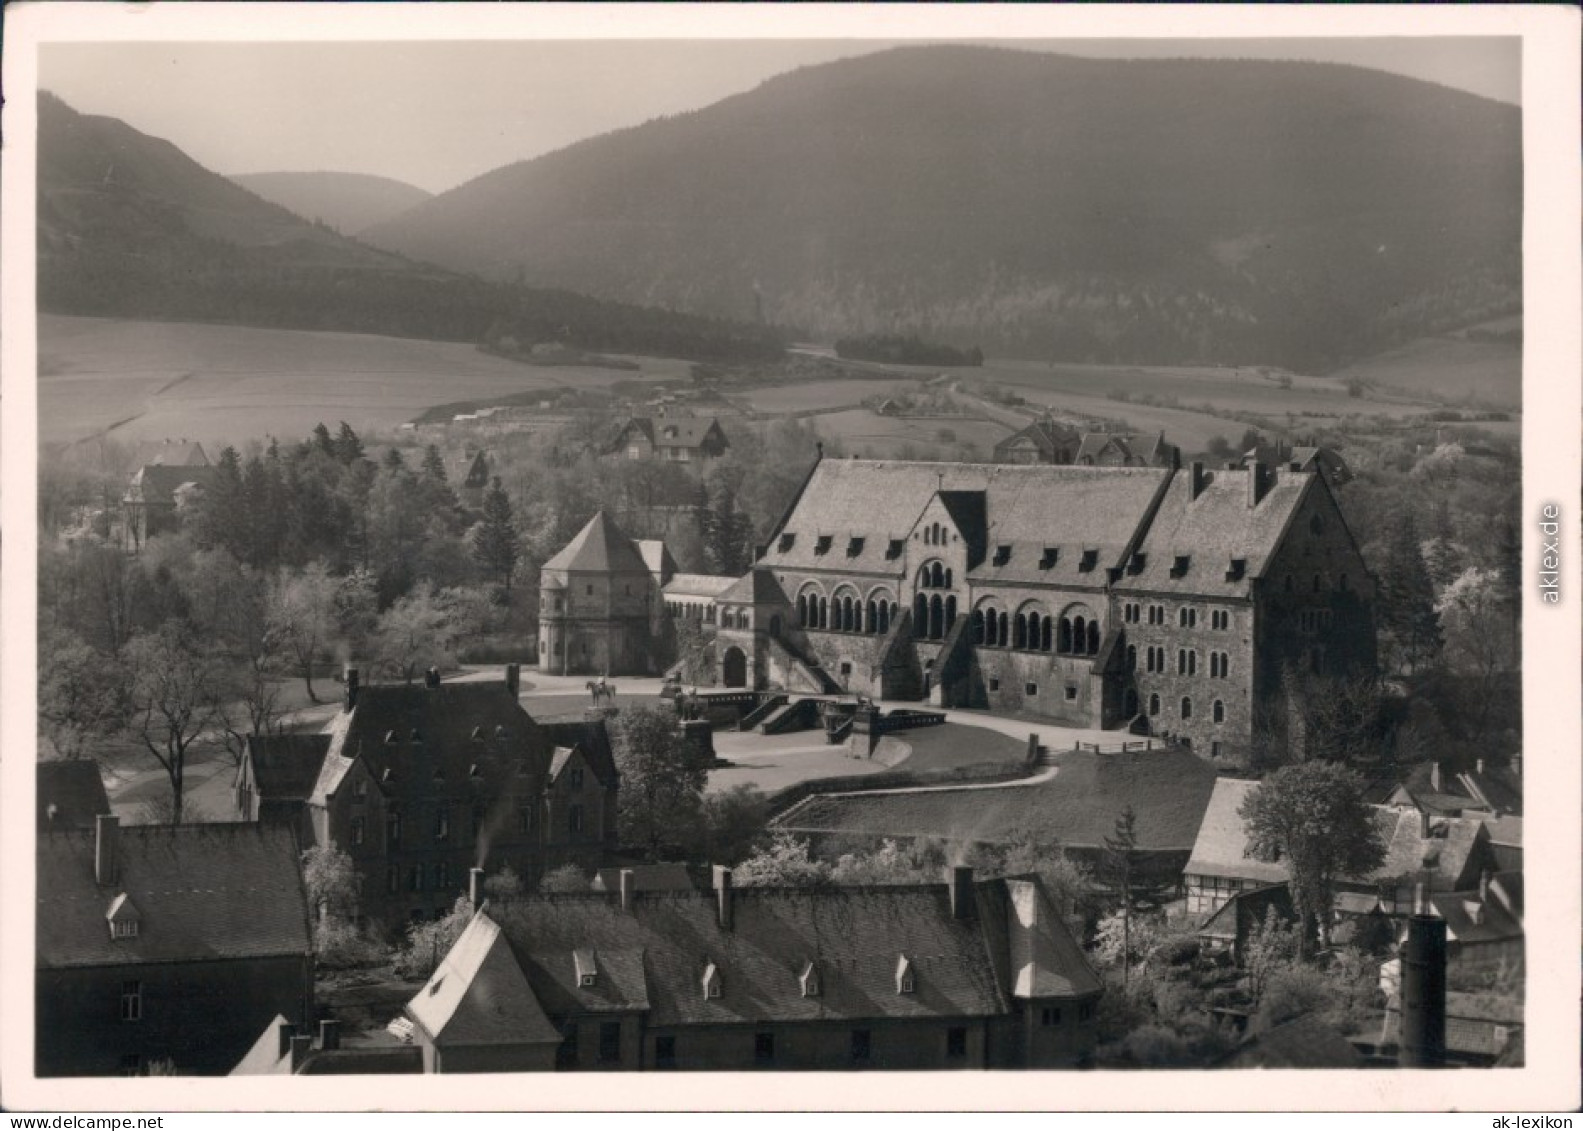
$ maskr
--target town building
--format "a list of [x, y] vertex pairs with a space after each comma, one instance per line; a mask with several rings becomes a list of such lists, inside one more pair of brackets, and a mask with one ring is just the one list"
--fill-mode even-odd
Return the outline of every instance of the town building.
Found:
[[424, 1071], [421, 1050], [408, 1044], [361, 1044], [343, 1047], [340, 1041], [339, 1020], [321, 1019], [316, 1032], [310, 1027], [296, 1025], [278, 1014], [266, 1027], [254, 1045], [229, 1074], [233, 1076], [268, 1075], [383, 1075], [420, 1074]]
[[1156, 434], [1092, 432], [1083, 433], [1073, 462], [1081, 466], [1120, 467], [1170, 467], [1180, 463], [1180, 450], [1166, 442], [1163, 431]]
[[588, 871], [601, 866], [616, 844], [617, 770], [603, 719], [540, 724], [519, 705], [520, 669], [513, 663], [502, 681], [443, 682], [433, 675], [422, 685], [362, 684], [356, 668], [346, 671], [344, 707], [318, 736], [253, 736], [235, 781], [239, 817], [300, 830], [304, 846], [333, 845], [347, 852], [361, 878], [361, 907], [368, 920], [386, 927], [447, 915], [466, 888], [469, 868], [509, 866], [531, 885], [546, 871], [571, 862]]
[[1246, 470], [1164, 466], [1019, 466], [820, 459], [744, 581], [720, 593], [715, 659], [724, 685], [826, 692], [831, 686], [876, 697], [1025, 712], [1080, 727], [1131, 728], [1189, 743], [1200, 754], [1231, 759], [1245, 755], [1261, 709], [1280, 710], [1290, 668], [1333, 676], [1374, 670], [1373, 583], [1333, 495], [1319, 474], [1258, 466]]
[[541, 566], [538, 653], [540, 670], [552, 674], [655, 674], [662, 664], [655, 647], [664, 607], [656, 577], [639, 544], [627, 536], [610, 516], [601, 509], [569, 543]]
[[[1339, 877], [1336, 889], [1336, 915], [1358, 918], [1377, 914], [1396, 919], [1412, 914], [1418, 883], [1423, 882], [1428, 893], [1469, 891], [1493, 862], [1484, 825], [1477, 818], [1437, 818], [1414, 808], [1376, 805], [1369, 807], [1386, 853], [1383, 863], [1367, 875]], [[1249, 854], [1246, 827], [1239, 810], [1258, 785], [1257, 781], [1223, 778], [1216, 781], [1184, 874], [1188, 913], [1209, 916], [1238, 894], [1289, 881], [1288, 865], [1279, 860], [1261, 860]]]
[[710, 462], [723, 456], [731, 446], [716, 417], [667, 416], [633, 417], [620, 427], [603, 451], [604, 456], [633, 460], [649, 459], [684, 465], [701, 475]]
[[476, 508], [482, 505], [483, 497], [494, 476], [494, 463], [488, 451], [468, 447], [444, 460], [448, 482], [458, 498], [464, 505]]
[[717, 575], [677, 573], [664, 584], [662, 595], [667, 614], [673, 619], [688, 619], [700, 624], [714, 625], [717, 621], [719, 596], [739, 582], [739, 578]]
[[1258, 462], [1303, 471], [1312, 471], [1324, 476], [1326, 482], [1335, 487], [1341, 486], [1353, 479], [1353, 473], [1343, 457], [1332, 448], [1318, 446], [1292, 445], [1283, 441], [1256, 445], [1242, 456], [1239, 465], [1244, 468]]
[[630, 876], [615, 892], [533, 895], [484, 903], [436, 972], [406, 1008], [430, 1071], [834, 1069], [922, 1069], [1068, 1066], [1084, 1062], [1094, 1047], [1101, 984], [1038, 879], [975, 880], [969, 867], [952, 869], [945, 883], [818, 888], [733, 887], [729, 869], [715, 869], [713, 891], [636, 892]]
[[162, 1068], [183, 1075], [224, 1075], [249, 1050], [262, 1027], [276, 1015], [302, 1023], [313, 1017], [313, 957], [309, 913], [295, 835], [286, 827], [240, 823], [121, 827], [116, 816], [100, 815], [93, 830], [40, 831], [37, 838], [36, 1003], [36, 1073], [41, 1076], [141, 1075]]
[[1070, 465], [1076, 462], [1082, 437], [1074, 427], [1046, 416], [997, 442], [993, 450], [993, 463]]
[[89, 759], [74, 759], [39, 762], [36, 767], [37, 826], [38, 832], [95, 829], [98, 816], [112, 812], [97, 762]]
[[136, 553], [155, 535], [177, 529], [179, 522], [179, 508], [211, 488], [216, 481], [217, 469], [205, 463], [199, 464], [173, 464], [151, 463], [141, 466], [134, 475], [122, 500], [122, 527], [128, 548]]

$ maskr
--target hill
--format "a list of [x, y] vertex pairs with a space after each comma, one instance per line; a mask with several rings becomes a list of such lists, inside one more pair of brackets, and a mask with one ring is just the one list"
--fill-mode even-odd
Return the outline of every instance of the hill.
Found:
[[738, 317], [761, 316], [825, 337], [897, 332], [1001, 354], [1129, 363], [1249, 362], [1320, 371], [1435, 331], [1505, 315], [1520, 308], [1521, 123], [1518, 109], [1428, 83], [1343, 65], [1239, 60], [1095, 60], [981, 47], [907, 47], [797, 70], [693, 113], [655, 120], [491, 172], [365, 231], [370, 243], [451, 267], [620, 299]]
[[309, 220], [322, 222], [339, 232], [353, 236], [370, 225], [387, 220], [433, 196], [425, 190], [398, 180], [374, 175], [343, 172], [268, 172], [231, 175], [229, 179], [262, 198]]
[[40, 92], [38, 143], [38, 301], [41, 312], [128, 319], [209, 322], [268, 328], [343, 331], [476, 343], [508, 336], [524, 344], [553, 340], [583, 349], [713, 359], [779, 355], [782, 345], [774, 330], [600, 300], [564, 291], [489, 282], [379, 250], [304, 219], [198, 164], [170, 142], [146, 135], [111, 117], [82, 115], [56, 97]]

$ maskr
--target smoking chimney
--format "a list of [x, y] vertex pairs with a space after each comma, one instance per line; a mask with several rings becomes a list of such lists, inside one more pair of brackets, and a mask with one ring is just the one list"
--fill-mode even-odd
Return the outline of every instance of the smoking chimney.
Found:
[[319, 1024], [319, 1046], [321, 1050], [334, 1050], [339, 1048], [339, 1021], [332, 1019], [322, 1019]]
[[947, 878], [951, 916], [957, 920], [966, 920], [972, 917], [974, 905], [973, 881], [974, 871], [970, 865], [953, 865], [948, 868]]
[[119, 818], [115, 815], [105, 814], [96, 816], [95, 867], [95, 882], [103, 887], [117, 883], [118, 873]]
[[713, 885], [717, 899], [718, 924], [721, 930], [728, 931], [732, 930], [733, 907], [732, 872], [727, 867], [716, 865], [712, 867]]
[[480, 907], [484, 899], [484, 869], [477, 867], [472, 867], [469, 872], [469, 878], [468, 891], [470, 904], [475, 911]]
[[344, 679], [345, 691], [345, 709], [348, 713], [356, 707], [360, 684], [359, 671], [356, 667], [348, 665], [345, 669]]
[[1400, 1066], [1405, 1067], [1442, 1067], [1445, 1059], [1447, 935], [1445, 920], [1420, 911], [1409, 918], [1407, 939], [1402, 954], [1401, 1025]]
[[619, 873], [619, 890], [620, 906], [623, 911], [631, 910], [635, 886], [635, 872], [631, 869], [621, 869]]
[[514, 699], [520, 694], [520, 665], [516, 663], [508, 663], [505, 668], [505, 678], [506, 688]]

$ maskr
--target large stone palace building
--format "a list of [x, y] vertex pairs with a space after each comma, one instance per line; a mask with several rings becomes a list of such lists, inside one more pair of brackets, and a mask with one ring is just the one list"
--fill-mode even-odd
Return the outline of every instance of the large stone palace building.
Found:
[[1254, 462], [1246, 467], [975, 465], [850, 459], [818, 461], [748, 577], [718, 596], [717, 666], [724, 684], [826, 691], [833, 686], [878, 697], [1028, 712], [1080, 727], [1132, 727], [1179, 738], [1208, 756], [1235, 755], [1250, 742], [1260, 706], [1275, 704], [1289, 666], [1327, 675], [1374, 669], [1373, 583], [1324, 475]]

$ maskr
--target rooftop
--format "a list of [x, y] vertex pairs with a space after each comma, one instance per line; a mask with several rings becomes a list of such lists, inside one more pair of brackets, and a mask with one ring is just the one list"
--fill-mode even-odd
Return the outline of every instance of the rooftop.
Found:
[[37, 762], [37, 826], [39, 830], [92, 829], [97, 816], [111, 812], [109, 803], [97, 762], [87, 759]]
[[625, 534], [605, 511], [600, 510], [566, 546], [544, 563], [541, 570], [552, 571], [649, 574], [650, 569], [637, 544]]

